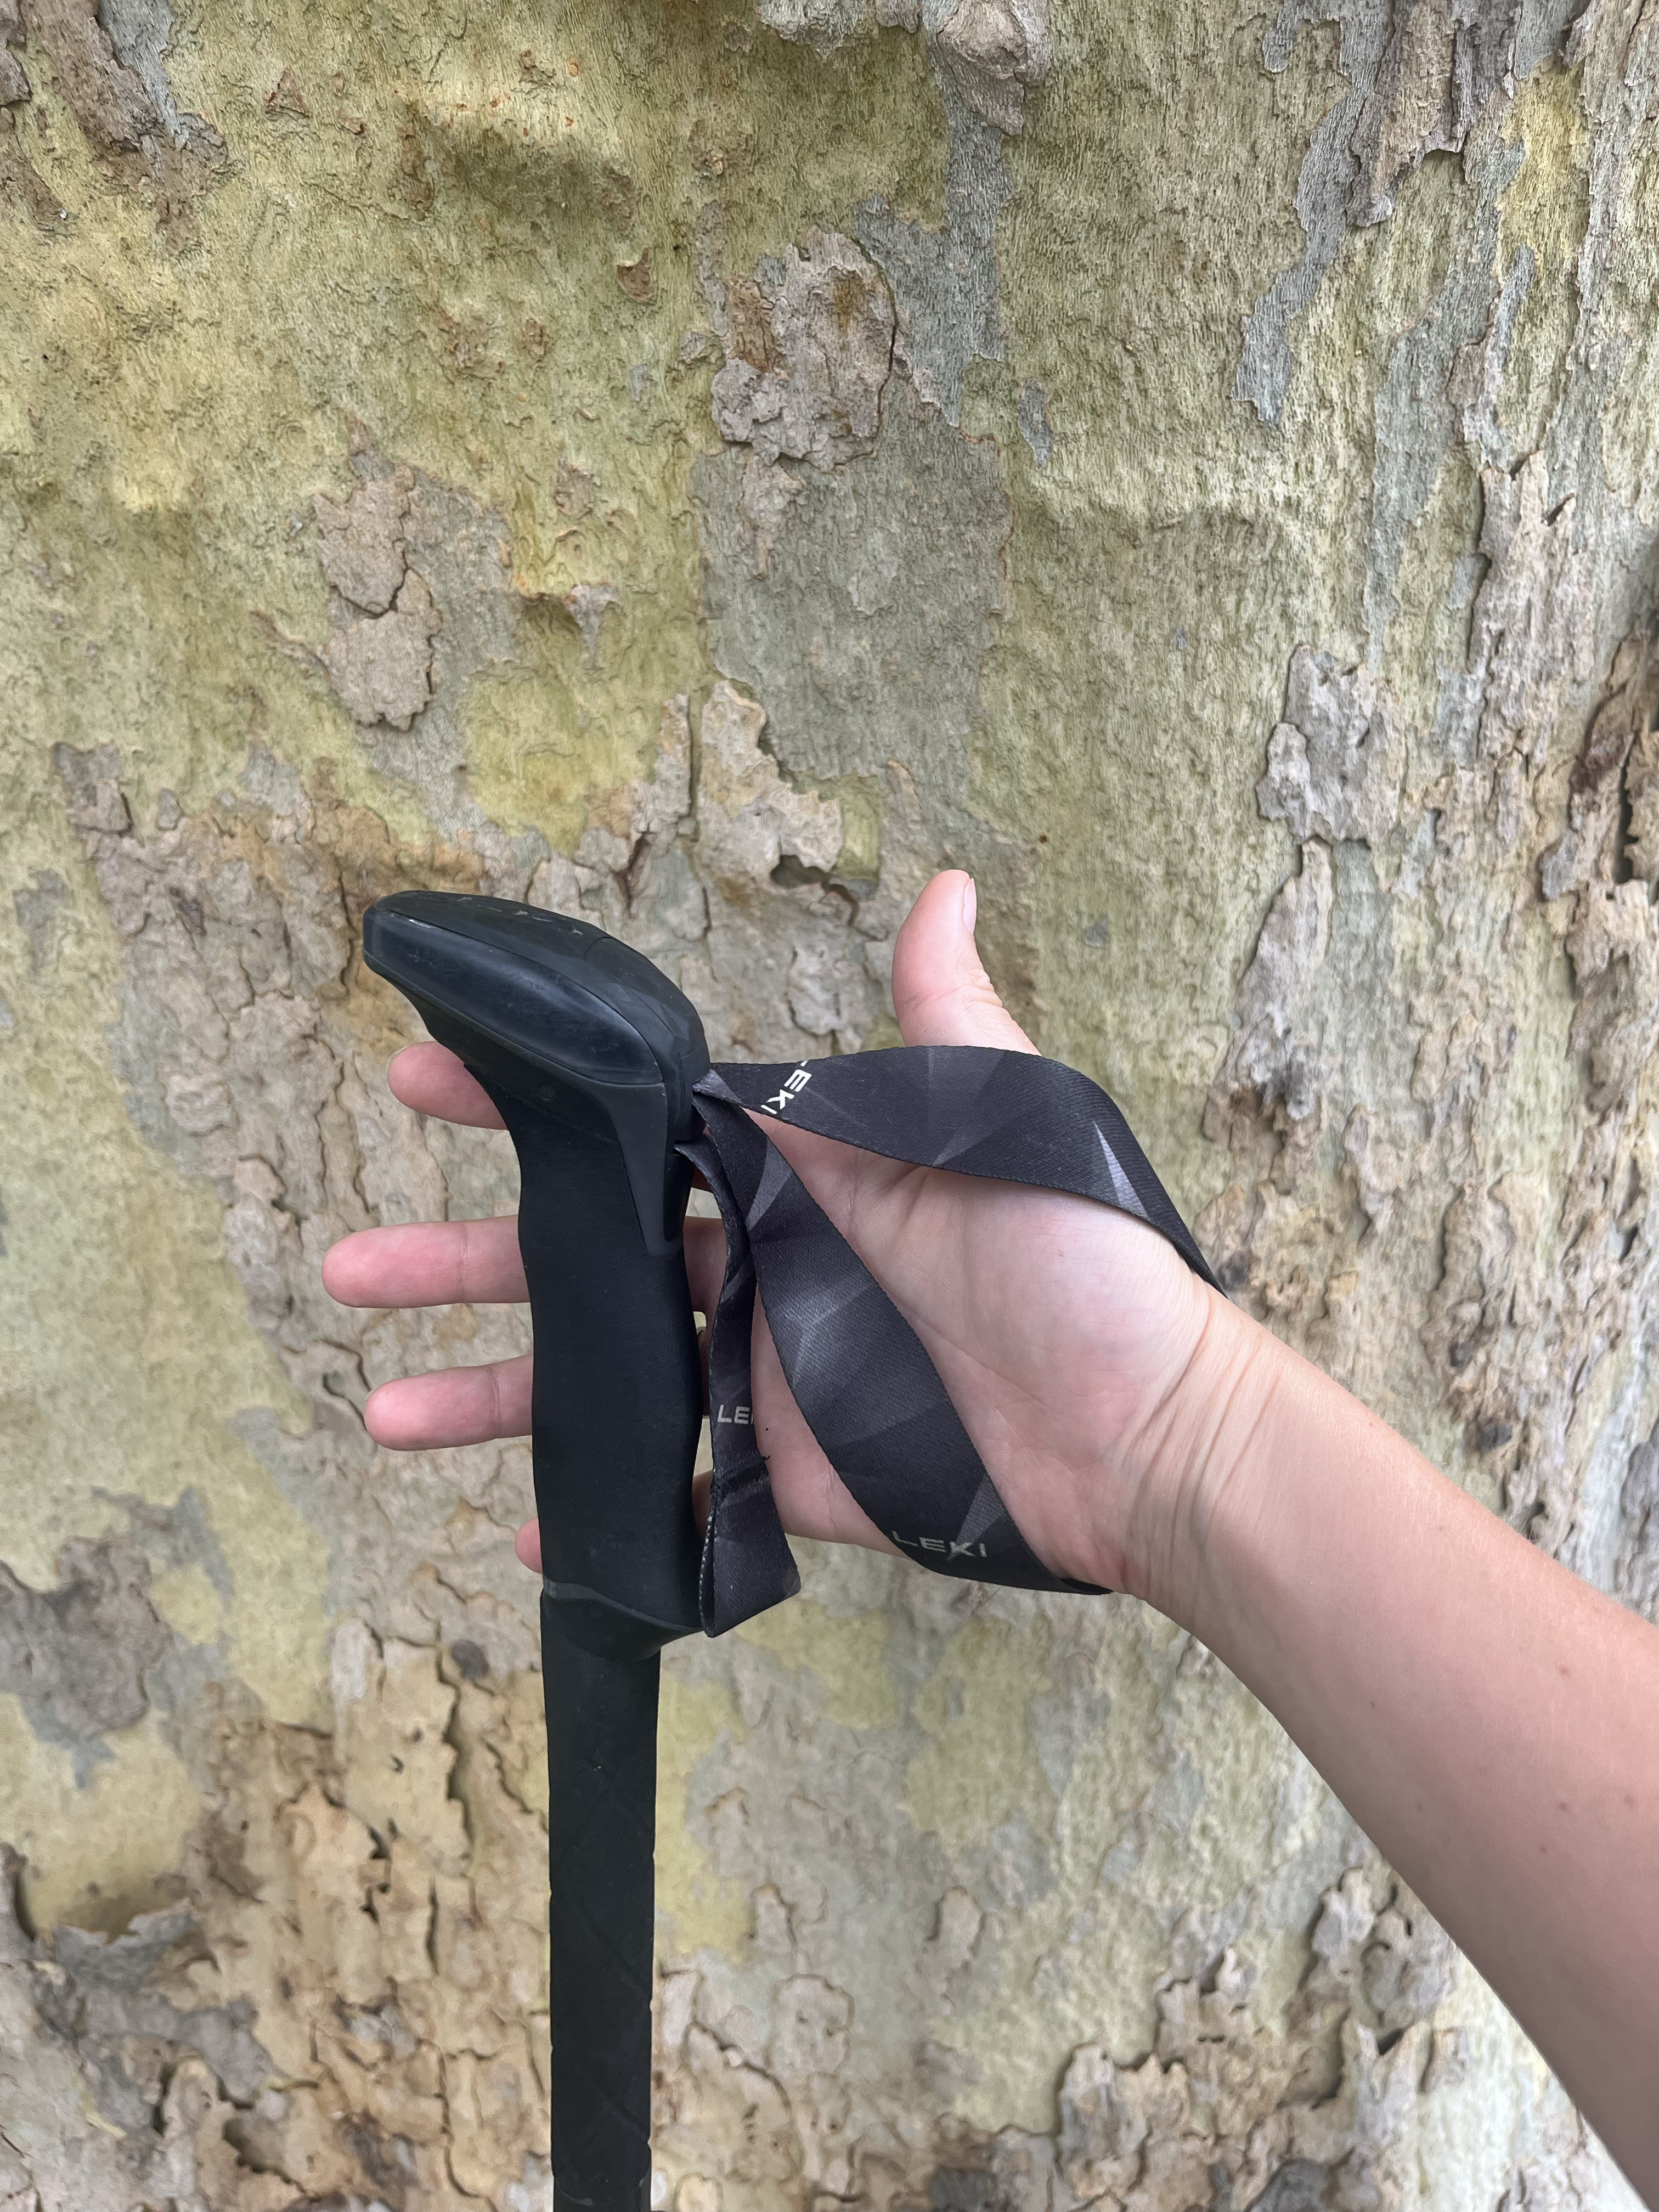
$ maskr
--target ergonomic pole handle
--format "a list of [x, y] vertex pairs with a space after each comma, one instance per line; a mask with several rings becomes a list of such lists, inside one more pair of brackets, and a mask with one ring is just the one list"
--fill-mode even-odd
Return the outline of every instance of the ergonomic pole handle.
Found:
[[417, 1006], [434, 1037], [457, 1053], [492, 1097], [513, 1139], [520, 1167], [520, 1236], [533, 1329], [532, 1452], [544, 1563], [543, 1665], [549, 1736], [553, 2162], [557, 2212], [648, 2212], [656, 1714], [662, 1644], [699, 1627], [699, 1540], [690, 1500], [702, 1386], [681, 1239], [690, 1171], [678, 1149], [702, 1127], [692, 1088], [709, 1064], [696, 1009], [644, 957], [583, 922], [494, 898], [409, 891], [379, 902], [364, 916], [364, 957]]

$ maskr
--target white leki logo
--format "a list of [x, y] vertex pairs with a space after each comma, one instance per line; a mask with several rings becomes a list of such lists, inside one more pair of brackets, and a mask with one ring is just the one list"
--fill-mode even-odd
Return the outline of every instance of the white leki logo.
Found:
[[894, 1541], [901, 1546], [928, 1552], [944, 1553], [949, 1559], [961, 1557], [985, 1559], [988, 1556], [984, 1542], [960, 1542], [954, 1539], [923, 1536], [908, 1537], [895, 1530], [890, 1532]]
[[799, 1066], [786, 1080], [779, 1092], [762, 1103], [761, 1109], [776, 1118], [787, 1110], [795, 1097], [804, 1091], [811, 1079], [811, 1072], [803, 1065]]

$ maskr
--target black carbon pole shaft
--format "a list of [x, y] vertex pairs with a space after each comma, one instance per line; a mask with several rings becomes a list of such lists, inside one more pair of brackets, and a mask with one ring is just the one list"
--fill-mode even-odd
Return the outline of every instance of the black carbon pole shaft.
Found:
[[557, 1606], [543, 1601], [544, 1665], [550, 1764], [550, 2021], [553, 2055], [552, 2152], [556, 2212], [647, 2212], [649, 2196], [656, 1726], [660, 1661], [601, 1658], [565, 1641], [556, 1624]]

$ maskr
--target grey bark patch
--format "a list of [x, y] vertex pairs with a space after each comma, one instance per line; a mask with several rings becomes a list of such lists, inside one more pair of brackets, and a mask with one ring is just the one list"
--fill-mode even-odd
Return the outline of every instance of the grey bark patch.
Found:
[[402, 468], [363, 475], [344, 502], [319, 495], [314, 500], [319, 563], [331, 588], [331, 617], [335, 626], [319, 658], [338, 698], [356, 722], [368, 728], [380, 723], [404, 732], [427, 706], [432, 690], [433, 639], [443, 623], [424, 576], [410, 567], [406, 533], [416, 483], [414, 471]]
[[1006, 134], [1016, 135], [1022, 130], [1024, 94], [1045, 78], [1052, 64], [1053, 46], [1047, 0], [923, 0], [922, 15], [940, 70], [971, 111]]
[[887, 403], [884, 434], [874, 453], [826, 476], [809, 472], [780, 527], [766, 575], [755, 575], [742, 504], [744, 457], [736, 452], [708, 457], [694, 471], [706, 605], [717, 665], [765, 702], [772, 744], [787, 773], [808, 777], [879, 773], [890, 759], [902, 760], [921, 785], [959, 804], [966, 798], [969, 731], [977, 712], [978, 680], [1006, 593], [1002, 551], [1012, 525], [994, 444], [961, 437], [896, 384]]
[[228, 1607], [235, 1595], [234, 1581], [226, 1556], [198, 1492], [193, 1486], [184, 1490], [173, 1505], [161, 1505], [128, 1493], [117, 1494], [94, 1488], [94, 1500], [118, 1507], [126, 1515], [129, 1541], [166, 1571], [198, 1565], [222, 1602]]
[[1455, 356], [1446, 394], [1460, 415], [1462, 436], [1492, 465], [1511, 466], [1517, 457], [1515, 441], [1498, 415], [1498, 394], [1512, 350], [1516, 326], [1538, 273], [1538, 262], [1530, 245], [1522, 245], [1505, 274], [1498, 297], [1491, 307], [1483, 338]]
[[102, 1739], [136, 1724], [149, 1708], [144, 1675], [168, 1652], [173, 1637], [149, 1601], [149, 1565], [143, 1555], [123, 1542], [75, 1540], [65, 1546], [59, 1562], [63, 1580], [49, 1593], [33, 1590], [0, 1561], [0, 1688], [16, 1695], [37, 1737], [70, 1753], [78, 1786], [84, 1787], [94, 1765], [109, 1754]]
[[1405, 750], [1392, 695], [1364, 666], [1338, 673], [1328, 659], [1298, 646], [1291, 658], [1284, 718], [1269, 739], [1267, 774], [1257, 787], [1258, 807], [1265, 819], [1285, 819], [1298, 841], [1317, 836], [1333, 842], [1357, 839], [1377, 845], [1397, 823]]
[[178, 110], [163, 59], [172, 43], [174, 22], [168, 0], [99, 0], [98, 17], [117, 58], [140, 79], [175, 149], [191, 147], [204, 154], [222, 151], [223, 141], [213, 126], [199, 115]]
[[118, 780], [119, 757], [112, 744], [82, 752], [59, 742], [52, 748], [52, 764], [65, 786], [67, 816], [71, 826], [87, 835], [94, 832], [121, 836], [131, 827], [131, 813]]
[[1456, 1960], [1449, 1937], [1422, 1907], [1402, 1895], [1380, 1915], [1362, 1956], [1362, 1983], [1382, 2033], [1395, 2035], [1430, 2015], [1451, 1990]]
[[1656, 769], [1659, 769], [1653, 723], [1659, 704], [1659, 671], [1645, 634], [1626, 639], [1614, 659], [1607, 696], [1593, 716], [1569, 778], [1565, 835], [1543, 855], [1540, 884], [1546, 899], [1553, 901], [1597, 880], [1607, 884], [1625, 878], [1632, 872], [1650, 881], [1659, 874], [1659, 842], [1655, 839]]
[[1336, 2201], [1333, 2188], [1334, 2177], [1330, 2170], [1308, 2160], [1295, 2159], [1280, 2166], [1249, 2209], [1249, 2212], [1323, 2212]]
[[1305, 237], [1299, 258], [1276, 277], [1247, 319], [1234, 395], [1254, 407], [1262, 421], [1279, 423], [1295, 367], [1288, 340], [1290, 325], [1307, 307], [1336, 256], [1347, 226], [1346, 199], [1358, 168], [1350, 143], [1379, 68], [1386, 35], [1387, 10], [1382, 0], [1352, 0], [1305, 9], [1299, 0], [1286, 0], [1263, 41], [1264, 65], [1276, 75], [1288, 65], [1299, 33], [1309, 21], [1335, 21], [1340, 25], [1340, 70], [1351, 89], [1328, 111], [1315, 134], [1298, 179], [1295, 204]]
[[853, 240], [814, 227], [783, 254], [763, 256], [751, 276], [724, 278], [718, 272], [718, 210], [702, 244], [702, 284], [725, 347], [726, 362], [713, 380], [710, 413], [726, 442], [748, 447], [740, 505], [752, 572], [765, 576], [781, 525], [802, 482], [781, 465], [785, 459], [827, 471], [872, 450], [880, 432], [882, 394], [893, 370], [896, 311], [884, 279]]
[[1018, 428], [1032, 453], [1034, 462], [1038, 470], [1046, 468], [1052, 456], [1054, 438], [1048, 411], [1047, 394], [1041, 383], [1028, 380], [1022, 386], [1018, 404], [1017, 419]]
[[320, 494], [313, 499], [319, 561], [330, 586], [366, 614], [382, 614], [390, 608], [403, 582], [408, 563], [403, 535], [414, 478], [406, 469], [360, 482], [344, 502]]
[[[258, 610], [252, 618], [270, 645], [325, 680], [374, 750], [376, 769], [414, 787], [441, 836], [499, 847], [503, 836], [471, 796], [459, 708], [465, 685], [485, 668], [513, 660], [521, 603], [512, 584], [507, 526], [501, 517], [465, 492], [409, 465], [393, 465], [359, 428], [354, 434], [350, 465], [356, 482], [344, 501], [321, 495], [313, 501], [318, 557], [329, 586], [330, 635], [319, 648], [285, 634]], [[539, 833], [526, 833], [526, 875], [548, 849]]]
[[758, 12], [763, 23], [787, 40], [805, 40], [822, 51], [830, 51], [866, 27], [872, 17], [871, 0], [759, 0]]
[[390, 611], [343, 624], [323, 647], [321, 656], [338, 698], [356, 723], [370, 726], [383, 722], [399, 732], [407, 731], [431, 697], [432, 641], [442, 623], [427, 585], [417, 571], [406, 574]]
[[752, 276], [729, 279], [725, 286], [725, 365], [714, 379], [710, 400], [715, 425], [727, 442], [749, 444], [764, 463], [787, 459], [830, 468], [870, 450], [881, 429], [881, 395], [892, 368], [896, 315], [885, 282], [852, 240], [813, 227], [781, 255], [763, 256]]
[[786, 40], [805, 41], [827, 52], [873, 24], [924, 34], [936, 64], [969, 110], [1009, 136], [1022, 131], [1025, 94], [1044, 80], [1053, 64], [1053, 44], [1048, 0], [757, 0], [761, 21]]
[[1431, 151], [1461, 151], [1490, 106], [1559, 47], [1578, 1], [1478, 0], [1472, 8], [1443, 10], [1437, 0], [1417, 0], [1396, 8], [1385, 0], [1285, 0], [1263, 40], [1264, 65], [1275, 75], [1288, 66], [1301, 32], [1311, 23], [1333, 22], [1340, 27], [1340, 70], [1350, 88], [1328, 111], [1315, 133], [1299, 176], [1295, 204], [1305, 234], [1303, 252], [1272, 283], [1247, 318], [1234, 394], [1270, 424], [1280, 422], [1295, 366], [1289, 342], [1290, 326], [1311, 302], [1350, 228], [1373, 225], [1391, 215], [1401, 179]]
[[1613, 1592], [1634, 1610], [1652, 1620], [1659, 1607], [1659, 1443], [1652, 1437], [1633, 1447], [1620, 1495], [1621, 1537], [1613, 1577]]
[[50, 1969], [32, 1978], [38, 2013], [47, 2029], [74, 2048], [88, 2075], [94, 2100], [106, 2120], [125, 2131], [149, 2130], [160, 2097], [164, 2057], [170, 2066], [183, 2051], [199, 2053], [234, 2100], [251, 2101], [274, 2070], [266, 2053], [250, 2031], [253, 2008], [243, 1999], [223, 2006], [180, 2008], [170, 1992], [187, 1988], [190, 1968], [211, 1957], [193, 1913], [181, 1909], [139, 1916], [116, 1938], [64, 1926], [41, 1950]]
[[933, 2176], [929, 2185], [929, 2203], [933, 2212], [1000, 2212], [1001, 2200], [995, 2177], [988, 2172], [943, 2169]]
[[58, 870], [36, 870], [32, 885], [17, 890], [14, 894], [14, 908], [29, 947], [31, 976], [37, 979], [55, 962], [61, 921], [70, 898], [67, 884]]
[[931, 230], [899, 220], [884, 198], [860, 205], [854, 225], [859, 240], [890, 282], [898, 309], [895, 353], [923, 398], [941, 407], [949, 423], [958, 423], [967, 371], [974, 358], [1002, 359], [1003, 347], [994, 251], [994, 222], [1012, 191], [1004, 167], [1000, 134], [969, 110], [947, 79], [940, 85], [951, 131], [943, 229]]
[[1593, 672], [1595, 565], [1577, 541], [1571, 499], [1551, 510], [1547, 465], [1534, 453], [1512, 475], [1498, 469], [1483, 471], [1485, 508], [1480, 544], [1490, 564], [1474, 605], [1468, 666], [1446, 673], [1437, 708], [1436, 740], [1448, 759], [1460, 766], [1495, 760], [1524, 747], [1541, 767], [1552, 726], [1566, 693]]
[[1498, 280], [1500, 198], [1522, 167], [1523, 149], [1504, 143], [1492, 120], [1477, 126], [1465, 156], [1465, 168], [1481, 195], [1472, 235], [1423, 315], [1395, 341], [1375, 404], [1376, 451], [1364, 611], [1373, 663], [1380, 665], [1389, 625], [1396, 605], [1395, 588], [1410, 530], [1429, 504], [1447, 451], [1458, 438], [1474, 447], [1485, 466], [1508, 468], [1515, 459], [1511, 442], [1497, 421], [1497, 392], [1535, 265], [1530, 249], [1522, 248], [1500, 285]]
[[1264, 921], [1253, 960], [1238, 988], [1239, 1026], [1221, 1073], [1223, 1086], [1249, 1085], [1267, 1105], [1281, 1102], [1292, 1121], [1306, 1121], [1314, 1112], [1321, 1092], [1318, 1056], [1304, 1035], [1307, 1004], [1328, 949], [1334, 888], [1329, 851], [1322, 843], [1310, 841], [1302, 848], [1300, 872], [1283, 885]]

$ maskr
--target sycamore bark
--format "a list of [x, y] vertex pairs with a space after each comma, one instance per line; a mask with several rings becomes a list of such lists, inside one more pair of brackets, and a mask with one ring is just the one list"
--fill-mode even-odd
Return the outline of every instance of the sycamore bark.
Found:
[[[1659, 1600], [1654, 1048], [1659, 1024], [1659, 659], [1653, 654], [1656, 31], [1641, 0], [1291, 0], [1279, 14], [1017, 0], [589, 0], [498, 6], [0, 0], [0, 641], [5, 869], [0, 968], [7, 1510], [0, 1553], [0, 1827], [16, 1911], [0, 1919], [0, 2204], [270, 2212], [321, 2203], [518, 2212], [544, 2201], [544, 1818], [532, 1586], [510, 1553], [529, 1486], [521, 1445], [389, 1462], [357, 1411], [386, 1375], [520, 1348], [514, 1314], [347, 1315], [319, 1291], [320, 1253], [348, 1228], [510, 1206], [503, 1142], [413, 1122], [380, 1076], [410, 1018], [357, 958], [362, 905], [414, 883], [490, 890], [587, 915], [661, 960], [700, 1003], [717, 1054], [787, 1057], [893, 1042], [886, 978], [897, 922], [933, 868], [972, 867], [996, 980], [1042, 1044], [1113, 1091], [1235, 1293], [1539, 1542], [1644, 1612]], [[1130, 1603], [1022, 1597], [804, 1547], [805, 1598], [669, 1665], [662, 1725], [659, 2161], [676, 2212], [933, 2204], [958, 2212], [1628, 2203], [1516, 2030], [1273, 1726], [1203, 1650]]]

